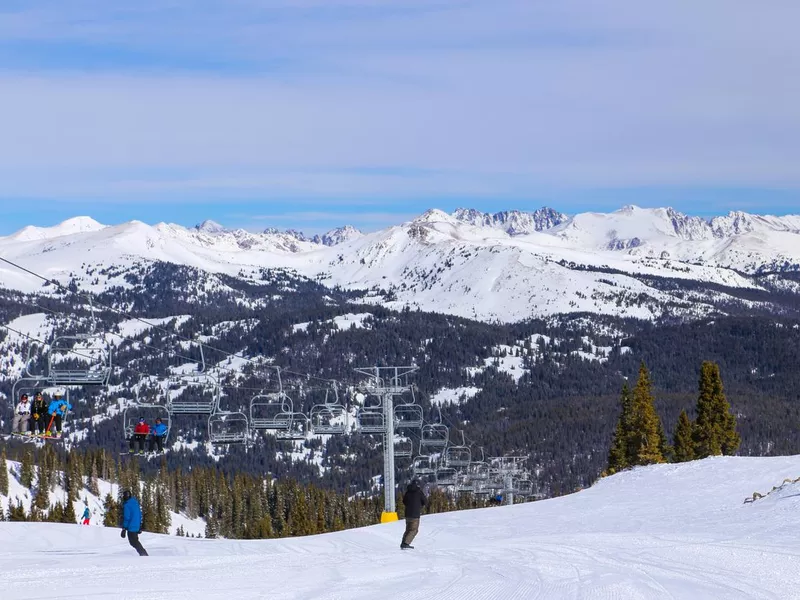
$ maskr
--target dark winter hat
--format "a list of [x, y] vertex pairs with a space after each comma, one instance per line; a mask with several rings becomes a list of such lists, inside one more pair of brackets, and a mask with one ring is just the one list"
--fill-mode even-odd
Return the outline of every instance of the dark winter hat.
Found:
[[28, 394], [24, 393], [21, 395], [21, 399], [27, 400], [28, 398]]
[[158, 416], [155, 420], [155, 422], [160, 423], [162, 422], [162, 419], [159, 417]]
[[145, 418], [143, 417], [139, 419], [140, 424], [141, 423], [145, 422]]
[[126, 489], [126, 490], [123, 491], [122, 497], [125, 501], [131, 498], [132, 496], [131, 491]]

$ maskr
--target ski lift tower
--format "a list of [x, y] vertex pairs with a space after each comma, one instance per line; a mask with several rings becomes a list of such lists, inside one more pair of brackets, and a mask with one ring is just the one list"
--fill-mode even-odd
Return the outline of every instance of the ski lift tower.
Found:
[[394, 413], [394, 397], [399, 396], [411, 390], [411, 386], [407, 384], [406, 377], [417, 370], [417, 367], [404, 367], [395, 366], [387, 367], [356, 368], [355, 371], [370, 378], [360, 388], [363, 394], [379, 397], [381, 406], [372, 406], [371, 410], [382, 412], [384, 425], [383, 432], [384, 468], [383, 472], [384, 494], [384, 510], [381, 516], [381, 524], [398, 520], [396, 508], [395, 490]]

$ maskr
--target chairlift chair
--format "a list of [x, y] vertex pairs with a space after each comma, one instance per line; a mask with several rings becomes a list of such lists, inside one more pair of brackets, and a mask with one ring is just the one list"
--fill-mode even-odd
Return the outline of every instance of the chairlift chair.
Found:
[[212, 377], [208, 375], [196, 376], [184, 375], [172, 379], [168, 385], [168, 395], [167, 408], [171, 414], [213, 414], [218, 406], [220, 390], [219, 383]]
[[348, 424], [348, 417], [347, 412], [343, 406], [323, 404], [313, 406], [310, 412], [311, 428], [313, 434], [322, 434], [337, 435], [346, 433]]
[[397, 458], [408, 458], [412, 457], [413, 453], [413, 442], [410, 440], [396, 440], [394, 443], [394, 456]]
[[[26, 393], [28, 396], [32, 408], [36, 392], [44, 392], [50, 383], [49, 380], [39, 377], [25, 377], [18, 380], [13, 384], [11, 396], [9, 404], [13, 414], [22, 394]], [[66, 423], [69, 411], [62, 418], [62, 429]], [[29, 431], [34, 431], [34, 424], [31, 417], [29, 424]], [[69, 390], [65, 390], [68, 399], [68, 394]], [[49, 415], [44, 416], [49, 420]]]
[[480, 461], [476, 461], [471, 463], [468, 467], [468, 473], [471, 479], [475, 481], [485, 481], [489, 479], [489, 473], [490, 471], [489, 466], [487, 463]]
[[412, 472], [415, 477], [426, 475], [432, 475], [436, 473], [435, 461], [430, 455], [419, 455], [412, 460]]
[[449, 428], [441, 423], [423, 425], [421, 429], [420, 448], [420, 453], [424, 453], [431, 448], [443, 448], [447, 446], [449, 439]]
[[437, 485], [446, 486], [451, 486], [456, 485], [458, 473], [455, 468], [447, 467], [441, 467], [436, 470], [436, 481]]
[[289, 424], [288, 428], [281, 430], [276, 430], [275, 434], [277, 439], [283, 441], [302, 441], [306, 439], [310, 429], [308, 417], [304, 413], [294, 412], [288, 414], [289, 420]]
[[472, 457], [470, 448], [466, 445], [464, 432], [461, 430], [462, 440], [462, 445], [448, 446], [444, 451], [444, 461], [447, 466], [458, 468], [468, 467], [471, 463]]
[[281, 392], [255, 395], [249, 402], [250, 425], [253, 429], [283, 431], [290, 429], [292, 423], [293, 407], [293, 402], [287, 395]]
[[[312, 406], [310, 413], [311, 432], [315, 434], [341, 435], [347, 432], [348, 424], [348, 414], [346, 408], [339, 402], [338, 389], [334, 386], [325, 390], [325, 398], [324, 403]], [[331, 401], [331, 394], [333, 395], [333, 400]]]
[[516, 494], [522, 497], [528, 497], [533, 495], [533, 483], [531, 480], [523, 478], [518, 480], [515, 485], [516, 489]]
[[423, 410], [421, 406], [414, 404], [399, 404], [394, 407], [394, 413], [395, 429], [401, 429], [405, 428], [414, 429], [418, 429], [422, 427], [423, 423]]
[[155, 423], [155, 418], [160, 418], [167, 428], [167, 432], [164, 436], [164, 441], [168, 439], [171, 428], [171, 416], [169, 411], [166, 406], [159, 404], [141, 402], [137, 401], [125, 407], [123, 411], [123, 431], [125, 439], [130, 439], [134, 434], [135, 427], [139, 420], [143, 417], [150, 427]]
[[366, 434], [373, 433], [386, 433], [386, 426], [383, 412], [381, 411], [360, 408], [356, 415], [359, 431]]
[[246, 443], [249, 438], [249, 423], [247, 417], [243, 412], [235, 411], [217, 411], [210, 416], [208, 421], [209, 441], [213, 444], [229, 444]]
[[458, 474], [456, 482], [456, 491], [462, 493], [470, 493], [474, 492], [475, 488], [475, 481], [471, 479], [468, 474]]

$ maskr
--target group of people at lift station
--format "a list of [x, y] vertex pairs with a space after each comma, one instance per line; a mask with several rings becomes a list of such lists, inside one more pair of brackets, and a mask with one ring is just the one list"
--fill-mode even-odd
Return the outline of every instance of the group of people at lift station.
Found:
[[157, 447], [159, 453], [164, 452], [164, 441], [168, 432], [168, 426], [163, 423], [161, 418], [156, 418], [152, 427], [147, 423], [145, 418], [141, 417], [138, 421], [129, 440], [131, 454], [145, 455], [145, 442], [149, 439], [149, 451], [154, 453]]
[[49, 438], [61, 438], [63, 420], [67, 413], [72, 407], [61, 390], [56, 390], [48, 401], [41, 392], [36, 392], [31, 402], [27, 393], [22, 394], [15, 408], [12, 424], [12, 434], [34, 436]]

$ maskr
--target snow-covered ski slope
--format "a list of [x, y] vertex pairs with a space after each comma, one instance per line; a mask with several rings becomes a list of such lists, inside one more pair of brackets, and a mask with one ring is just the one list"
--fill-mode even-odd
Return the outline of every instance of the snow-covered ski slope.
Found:
[[590, 489], [565, 497], [523, 505], [423, 517], [421, 531], [413, 551], [399, 550], [402, 522], [314, 537], [263, 541], [200, 540], [143, 534], [141, 539], [152, 556], [140, 559], [115, 529], [46, 524], [0, 523], [0, 597], [4, 600], [43, 598], [160, 598], [198, 600], [212, 598], [468, 600], [491, 599], [675, 599], [800, 598], [800, 485], [789, 485], [749, 505], [742, 502], [755, 491], [766, 492], [785, 479], [800, 477], [800, 456], [765, 458], [717, 458], [680, 465], [664, 465], [639, 469], [602, 480]]

